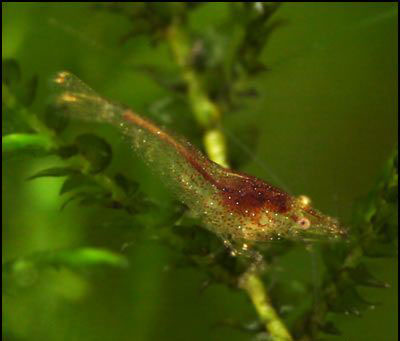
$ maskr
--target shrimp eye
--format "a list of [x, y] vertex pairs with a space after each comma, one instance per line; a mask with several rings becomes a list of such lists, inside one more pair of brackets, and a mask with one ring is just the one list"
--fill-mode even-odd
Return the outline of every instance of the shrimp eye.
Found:
[[311, 202], [311, 199], [308, 197], [304, 195], [300, 195], [298, 198], [299, 200], [299, 204], [300, 202], [301, 207], [305, 208], [310, 206]]
[[310, 219], [308, 219], [304, 217], [303, 217], [299, 219], [297, 223], [301, 226], [302, 229], [307, 229], [309, 228], [311, 224], [309, 220]]

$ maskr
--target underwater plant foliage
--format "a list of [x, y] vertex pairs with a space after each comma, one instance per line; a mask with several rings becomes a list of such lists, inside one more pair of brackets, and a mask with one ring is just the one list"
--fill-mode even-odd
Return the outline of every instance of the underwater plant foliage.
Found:
[[345, 4], [202, 3], [60, 4], [3, 4], [2, 96], [3, 168], [3, 340], [284, 340], [270, 327], [254, 301], [254, 287], [242, 283], [247, 270], [254, 265], [253, 257], [235, 256], [217, 235], [207, 230], [169, 190], [164, 178], [153, 175], [118, 130], [103, 125], [77, 121], [57, 112], [51, 81], [60, 70], [70, 71], [112, 101], [123, 104], [187, 140], [217, 162], [262, 179], [296, 196], [307, 195], [317, 209], [338, 219], [348, 230], [344, 241], [279, 241], [248, 245], [264, 258], [265, 268], [255, 275], [279, 322], [290, 335], [288, 340], [397, 340], [397, 208], [398, 204], [397, 117], [397, 10], [392, 3]]

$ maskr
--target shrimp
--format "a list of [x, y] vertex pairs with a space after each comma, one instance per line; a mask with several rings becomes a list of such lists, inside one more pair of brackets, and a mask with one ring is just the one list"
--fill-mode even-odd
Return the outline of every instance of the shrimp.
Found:
[[241, 244], [243, 250], [247, 249], [249, 244], [283, 238], [306, 241], [324, 238], [337, 239], [345, 235], [345, 231], [336, 219], [326, 215], [311, 207], [309, 198], [305, 196], [296, 197], [258, 178], [223, 167], [210, 160], [189, 142], [162, 129], [150, 120], [139, 115], [130, 109], [102, 98], [93, 90], [75, 76], [68, 72], [59, 72], [53, 81], [60, 91], [55, 100], [57, 105], [63, 106], [63, 111], [72, 118], [94, 122], [107, 123], [117, 127], [128, 139], [132, 148], [152, 170], [156, 172], [179, 200], [187, 206], [195, 216], [200, 218], [205, 227], [225, 240]]

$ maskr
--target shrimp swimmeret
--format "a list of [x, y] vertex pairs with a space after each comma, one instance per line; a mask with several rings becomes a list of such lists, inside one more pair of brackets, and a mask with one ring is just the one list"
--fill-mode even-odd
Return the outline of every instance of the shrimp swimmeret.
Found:
[[310, 201], [306, 196], [295, 197], [278, 188], [273, 186], [262, 180], [252, 176], [222, 167], [205, 157], [202, 153], [186, 140], [178, 138], [163, 130], [149, 120], [122, 106], [114, 104], [102, 98], [79, 79], [68, 72], [60, 72], [53, 81], [61, 90], [56, 99], [56, 103], [63, 106], [64, 111], [73, 118], [89, 121], [106, 123], [116, 126], [129, 139], [133, 149], [145, 162], [153, 170], [166, 182], [177, 198], [190, 208], [193, 213], [200, 218], [205, 227], [226, 240], [241, 243], [247, 248], [248, 243], [273, 240], [280, 237], [298, 240], [311, 240], [323, 237], [338, 238], [344, 235], [344, 231], [336, 219], [325, 215], [310, 206]]

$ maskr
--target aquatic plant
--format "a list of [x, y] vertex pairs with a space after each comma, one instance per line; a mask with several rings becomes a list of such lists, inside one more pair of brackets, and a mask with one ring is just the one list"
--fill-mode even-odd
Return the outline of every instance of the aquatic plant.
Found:
[[[253, 80], [268, 71], [268, 65], [263, 64], [260, 57], [272, 32], [283, 23], [272, 18], [279, 5], [259, 3], [232, 3], [228, 16], [210, 34], [195, 32], [190, 27], [190, 13], [202, 4], [178, 3], [163, 4], [145, 3], [132, 6], [115, 3], [95, 5], [94, 11], [107, 11], [131, 21], [132, 29], [120, 39], [125, 43], [142, 35], [154, 44], [167, 44], [177, 68], [172, 73], [154, 65], [141, 65], [140, 70], [167, 90], [176, 108], [182, 105], [193, 114], [208, 159], [200, 155], [193, 146], [160, 130], [150, 122], [116, 104], [104, 100], [69, 73], [61, 73], [54, 79], [61, 87], [45, 112], [36, 113], [32, 106], [36, 96], [38, 77], [25, 80], [16, 59], [3, 59], [3, 109], [8, 117], [11, 112], [19, 127], [6, 122], [3, 137], [3, 155], [57, 156], [61, 162], [30, 175], [30, 181], [46, 177], [64, 177], [60, 195], [67, 198], [61, 208], [76, 203], [82, 206], [93, 206], [99, 210], [109, 209], [126, 215], [126, 219], [136, 223], [140, 216], [156, 217], [162, 212], [161, 219], [149, 219], [143, 225], [158, 242], [169, 246], [177, 256], [174, 266], [192, 267], [205, 274], [207, 286], [217, 283], [246, 292], [258, 315], [258, 322], [250, 325], [242, 321], [225, 320], [219, 323], [255, 334], [259, 339], [286, 340], [317, 340], [322, 333], [338, 335], [340, 327], [331, 321], [329, 313], [361, 315], [362, 311], [376, 305], [362, 296], [358, 286], [385, 287], [389, 285], [374, 277], [366, 261], [369, 257], [393, 257], [397, 252], [397, 151], [389, 160], [380, 180], [354, 211], [356, 216], [348, 225], [347, 241], [315, 243], [316, 234], [302, 236], [316, 218], [317, 233], [324, 229], [342, 234], [337, 222], [310, 208], [308, 198], [304, 196], [294, 197], [275, 187], [227, 168], [231, 164], [240, 169], [244, 160], [230, 153], [223, 128], [223, 116], [250, 102], [258, 92]], [[80, 118], [119, 125], [131, 145], [151, 167], [156, 166], [161, 177], [175, 191], [182, 202], [175, 202], [166, 208], [144, 193], [138, 180], [125, 175], [125, 169], [110, 170], [114, 145], [96, 133], [80, 133], [71, 140], [66, 133], [70, 120], [71, 108]], [[105, 265], [126, 268], [128, 259], [121, 254], [101, 248], [86, 248], [39, 252], [6, 261], [3, 265], [3, 282], [10, 292], [15, 287], [28, 285], [47, 267], [65, 267], [76, 271]], [[308, 248], [322, 256], [325, 269], [321, 283], [313, 283], [313, 288], [299, 280], [297, 287], [281, 281], [277, 287], [273, 283], [277, 260], [296, 248], [297, 243], [290, 240], [293, 225], [298, 227], [295, 240], [301, 240], [301, 247]], [[282, 240], [258, 244], [250, 242], [270, 240], [272, 234], [258, 234], [263, 221], [274, 227], [273, 238]], [[262, 193], [262, 203], [268, 202], [269, 211], [254, 211], [254, 193]], [[294, 306], [303, 300], [307, 303], [296, 315], [284, 314], [285, 306]], [[228, 205], [235, 217], [230, 222], [225, 215]], [[254, 249], [256, 256], [246, 257], [248, 248]], [[242, 231], [243, 220], [246, 224], [249, 234]], [[257, 217], [257, 225], [251, 218], [251, 212]], [[283, 205], [290, 204], [290, 210], [284, 211]], [[128, 127], [133, 122], [134, 130]]]

